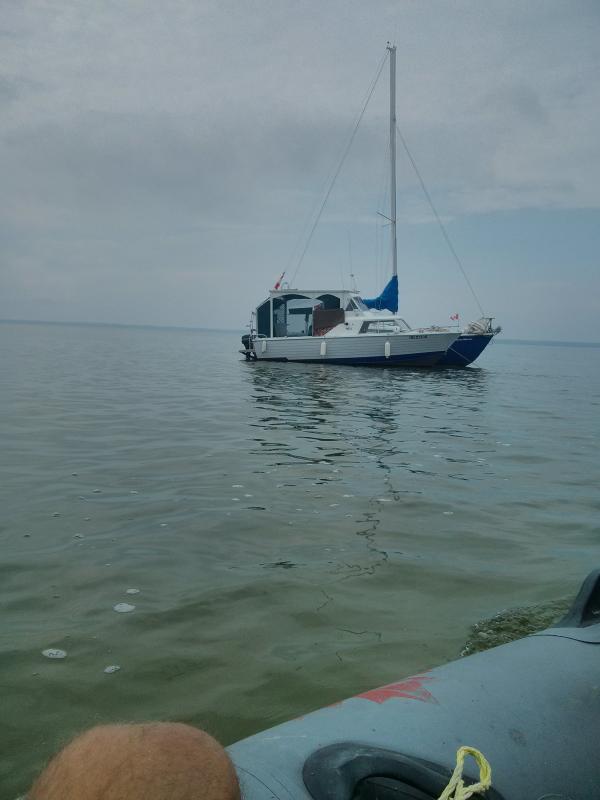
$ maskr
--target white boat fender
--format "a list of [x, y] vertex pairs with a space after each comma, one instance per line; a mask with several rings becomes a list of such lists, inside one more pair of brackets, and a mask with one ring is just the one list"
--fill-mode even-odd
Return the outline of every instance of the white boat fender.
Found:
[[[490, 762], [493, 774], [492, 787], [482, 795], [487, 800], [590, 800], [600, 797], [600, 758], [597, 753], [600, 718], [600, 570], [588, 575], [568, 615], [557, 625], [530, 636], [363, 693], [235, 743], [228, 748], [239, 775], [244, 800], [437, 800], [446, 788], [451, 777], [457, 750], [464, 744], [475, 746]], [[465, 764], [465, 785], [479, 779], [472, 763]]]

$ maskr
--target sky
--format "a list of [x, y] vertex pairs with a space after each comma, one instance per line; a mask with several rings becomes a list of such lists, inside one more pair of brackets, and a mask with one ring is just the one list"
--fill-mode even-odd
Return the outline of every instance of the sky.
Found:
[[[397, 44], [397, 121], [485, 313], [494, 316], [508, 338], [600, 341], [600, 4], [595, 0], [443, 0], [104, 0], [100, 3], [59, 0], [0, 0], [0, 318], [212, 327], [243, 330], [252, 309], [263, 300], [283, 270], [297, 288], [358, 288], [365, 297], [376, 295], [390, 275], [389, 216], [388, 141], [388, 66], [384, 68], [320, 221], [296, 273], [306, 236], [390, 40]], [[411, 325], [444, 324], [458, 311], [464, 323], [479, 316], [478, 308], [446, 244], [401, 145], [398, 151], [398, 253], [401, 313]]]

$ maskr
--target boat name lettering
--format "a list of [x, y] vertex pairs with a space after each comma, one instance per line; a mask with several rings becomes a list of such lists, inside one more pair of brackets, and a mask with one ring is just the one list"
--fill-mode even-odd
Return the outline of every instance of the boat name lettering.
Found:
[[410, 335], [409, 338], [414, 340], [415, 339], [426, 339], [427, 337], [428, 336], [424, 334], [422, 335]]

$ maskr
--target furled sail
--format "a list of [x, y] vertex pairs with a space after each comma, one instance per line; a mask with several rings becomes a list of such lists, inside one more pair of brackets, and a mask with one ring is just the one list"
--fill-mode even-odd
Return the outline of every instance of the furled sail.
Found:
[[377, 310], [388, 310], [396, 314], [398, 310], [398, 280], [397, 276], [393, 276], [383, 290], [379, 296], [373, 299], [363, 299], [364, 304], [369, 308]]

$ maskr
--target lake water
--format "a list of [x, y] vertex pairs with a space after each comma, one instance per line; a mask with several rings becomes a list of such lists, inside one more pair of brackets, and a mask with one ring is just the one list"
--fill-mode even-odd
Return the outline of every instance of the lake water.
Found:
[[[574, 593], [587, 571], [600, 564], [599, 492], [600, 348], [492, 344], [475, 366], [461, 371], [372, 369], [313, 365], [259, 364], [240, 361], [238, 334], [182, 330], [24, 324], [0, 324], [2, 391], [0, 397], [1, 484], [0, 797], [12, 799], [27, 786], [46, 758], [76, 732], [99, 721], [169, 719], [200, 725], [227, 743], [312, 709], [458, 656], [474, 623], [507, 607], [552, 602]], [[65, 659], [49, 659], [41, 653], [49, 648], [67, 651]], [[122, 603], [135, 607], [122, 614], [113, 608]]]

